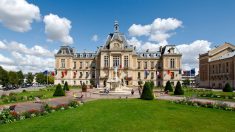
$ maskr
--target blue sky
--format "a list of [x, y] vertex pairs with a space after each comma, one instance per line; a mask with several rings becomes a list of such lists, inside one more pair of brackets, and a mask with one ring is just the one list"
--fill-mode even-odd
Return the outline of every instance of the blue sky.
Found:
[[[182, 22], [181, 26], [169, 32], [172, 35], [166, 39], [167, 44], [173, 44], [180, 45], [185, 44], [189, 45], [198, 40], [208, 41], [210, 43], [209, 48], [213, 48], [215, 45], [219, 45], [225, 42], [229, 42], [235, 44], [235, 1], [231, 0], [189, 0], [129, 0], [75, 0], [52, 0], [28, 0], [27, 3], [38, 7], [40, 11], [41, 19], [31, 23], [31, 30], [29, 30], [22, 32], [15, 31], [10, 29], [0, 22], [0, 41], [7, 41], [6, 44], [13, 41], [21, 43], [30, 48], [36, 45], [40, 46], [45, 49], [52, 51], [59, 48], [62, 42], [57, 40], [53, 41], [49, 41], [45, 32], [45, 24], [43, 20], [43, 17], [51, 13], [60, 17], [68, 19], [71, 23], [71, 27], [69, 34], [73, 39], [73, 44], [69, 45], [74, 47], [79, 51], [86, 49], [94, 51], [97, 46], [103, 45], [104, 42], [108, 34], [113, 31], [113, 26], [114, 20], [119, 20], [120, 29], [126, 36], [128, 40], [134, 37], [143, 43], [149, 42], [149, 38], [144, 35], [140, 36], [132, 36], [128, 30], [133, 24], [150, 25], [155, 19], [159, 18], [163, 19], [172, 18], [176, 19]], [[0, 50], [1, 55], [14, 61], [11, 50]], [[98, 41], [92, 41], [91, 39], [93, 35], [98, 35]], [[24, 69], [24, 67], [17, 67], [17, 69]], [[161, 42], [152, 42], [151, 43], [157, 44]], [[196, 67], [196, 64], [190, 66], [191, 67]], [[0, 6], [0, 15], [2, 10]], [[1, 63], [6, 67], [8, 65]], [[11, 66], [16, 64], [7, 64]], [[0, 19], [5, 19], [0, 16]], [[190, 62], [184, 62], [187, 63], [190, 65]], [[208, 45], [207, 47], [204, 49], [208, 49]]]

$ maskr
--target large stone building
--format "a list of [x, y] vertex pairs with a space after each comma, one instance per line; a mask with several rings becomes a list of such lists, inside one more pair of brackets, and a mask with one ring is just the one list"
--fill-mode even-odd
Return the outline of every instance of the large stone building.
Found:
[[106, 43], [98, 48], [96, 52], [88, 52], [86, 51], [78, 53], [72, 48], [68, 46], [62, 46], [58, 52], [55, 56], [55, 69], [56, 71], [55, 84], [62, 83], [66, 81], [71, 85], [79, 85], [83, 83], [90, 85], [90, 81], [94, 83], [93, 85], [98, 85], [102, 87], [106, 86], [107, 80], [114, 77], [114, 68], [118, 66], [118, 77], [128, 86], [137, 86], [139, 80], [146, 81], [154, 81], [155, 85], [160, 86], [164, 86], [169, 79], [175, 86], [177, 82], [181, 80], [181, 54], [178, 50], [175, 45], [167, 45], [163, 47], [160, 47], [158, 51], [154, 51], [137, 52], [137, 49], [133, 46], [128, 44], [124, 35], [119, 32], [119, 26], [117, 22], [115, 22], [114, 27], [114, 32], [108, 35]]
[[235, 71], [235, 46], [229, 43], [224, 43], [224, 44], [216, 48], [211, 50], [206, 53], [199, 55], [199, 65], [200, 87], [213, 88], [223, 88], [226, 83], [229, 83], [234, 89], [235, 85], [235, 77], [234, 79]]

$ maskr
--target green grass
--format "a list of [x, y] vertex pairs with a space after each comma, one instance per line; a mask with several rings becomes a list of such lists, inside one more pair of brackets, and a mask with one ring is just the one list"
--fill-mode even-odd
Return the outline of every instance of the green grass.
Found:
[[211, 131], [215, 132], [228, 131], [235, 131], [235, 116], [234, 112], [214, 109], [204, 108], [199, 108], [191, 106], [182, 105], [178, 104], [173, 104], [167, 101], [162, 101], [156, 100], [150, 101], [146, 101], [138, 99], [120, 99], [115, 100], [100, 100], [88, 102], [81, 107], [53, 113], [46, 116], [38, 117], [33, 118], [8, 124], [0, 125], [1, 132], [10, 131], [24, 132], [31, 131], [41, 131], [45, 132], [56, 131], [93, 131], [97, 132], [110, 131], [132, 131], [136, 132], [169, 131]]
[[[2, 98], [1, 96], [0, 101], [0, 105], [5, 104], [20, 102], [31, 101], [29, 100], [34, 100], [34, 97], [38, 96], [39, 97], [42, 99], [53, 98], [54, 89], [56, 88], [53, 87], [49, 87], [41, 89], [38, 91], [29, 91], [17, 93], [16, 92], [14, 96], [18, 99], [15, 101], [13, 101], [9, 100], [10, 97], [9, 96]], [[6, 102], [5, 103], [4, 98], [8, 98], [9, 101], [10, 102]], [[23, 99], [20, 99], [24, 97], [27, 97], [27, 100], [21, 100]]]

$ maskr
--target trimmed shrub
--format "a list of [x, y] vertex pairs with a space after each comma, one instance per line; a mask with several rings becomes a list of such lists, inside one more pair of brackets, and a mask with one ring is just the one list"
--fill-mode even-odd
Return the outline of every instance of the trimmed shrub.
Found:
[[153, 89], [150, 82], [145, 82], [142, 94], [141, 95], [141, 99], [148, 100], [153, 100], [154, 99], [153, 90]]
[[66, 81], [63, 88], [64, 91], [69, 91], [69, 87], [67, 81]]
[[152, 81], [150, 81], [150, 85], [153, 90], [154, 87], [154, 82]]
[[168, 91], [172, 92], [173, 90], [172, 86], [170, 82], [171, 81], [167, 81], [164, 91]]
[[229, 83], [226, 83], [223, 89], [223, 92], [232, 92], [233, 90]]
[[65, 93], [60, 84], [58, 84], [54, 93], [53, 96], [65, 96]]
[[82, 92], [87, 92], [87, 86], [84, 82], [82, 85]]
[[175, 88], [174, 95], [183, 95], [184, 93], [184, 92], [181, 86], [181, 84], [178, 80], [176, 87]]

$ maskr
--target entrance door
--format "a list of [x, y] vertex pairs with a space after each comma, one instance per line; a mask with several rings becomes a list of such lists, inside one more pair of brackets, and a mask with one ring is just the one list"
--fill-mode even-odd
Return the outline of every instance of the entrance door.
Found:
[[104, 87], [106, 87], [106, 80], [104, 80], [103, 85], [104, 83]]

